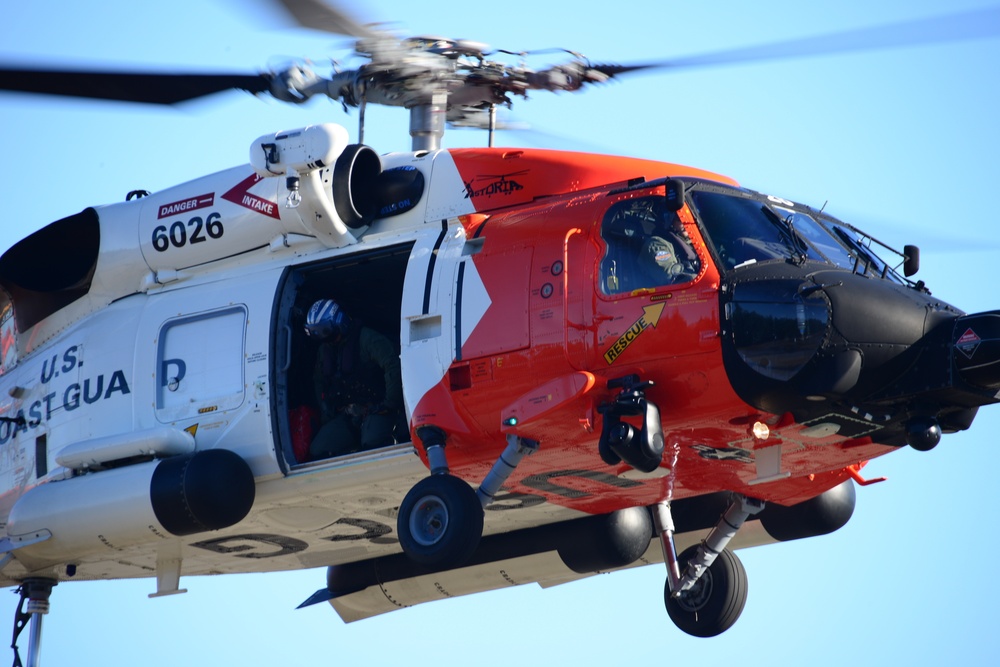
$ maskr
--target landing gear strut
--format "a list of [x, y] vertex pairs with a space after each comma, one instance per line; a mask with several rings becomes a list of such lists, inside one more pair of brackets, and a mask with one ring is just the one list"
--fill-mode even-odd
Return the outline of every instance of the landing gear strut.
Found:
[[397, 529], [401, 546], [405, 554], [414, 562], [433, 568], [449, 569], [462, 565], [472, 556], [481, 538], [484, 525], [484, 509], [522, 459], [537, 450], [538, 443], [512, 435], [508, 437], [508, 445], [484, 480], [479, 490], [475, 490], [463, 480], [450, 474], [445, 453], [445, 433], [436, 427], [426, 426], [420, 428], [417, 433], [427, 452], [431, 475], [417, 483], [406, 495], [400, 507], [397, 519]]
[[22, 667], [17, 644], [18, 638], [25, 627], [30, 623], [27, 667], [37, 667], [39, 663], [39, 655], [41, 639], [42, 617], [49, 612], [49, 599], [52, 589], [58, 582], [52, 579], [42, 578], [31, 578], [23, 581], [18, 590], [20, 594], [20, 602], [15, 615], [14, 629], [11, 647], [14, 651], [14, 667]]
[[677, 627], [689, 635], [700, 637], [711, 637], [720, 634], [731, 627], [738, 619], [746, 603], [748, 588], [747, 575], [739, 559], [726, 547], [746, 520], [763, 509], [763, 502], [738, 495], [720, 521], [700, 545], [690, 548], [678, 557], [672, 536], [675, 531], [669, 503], [660, 503], [652, 507], [654, 525], [661, 542], [667, 573], [664, 597], [668, 614]]

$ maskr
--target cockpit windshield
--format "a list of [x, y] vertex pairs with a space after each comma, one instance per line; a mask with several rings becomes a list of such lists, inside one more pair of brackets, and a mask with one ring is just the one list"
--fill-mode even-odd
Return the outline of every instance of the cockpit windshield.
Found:
[[724, 270], [736, 269], [758, 262], [777, 260], [801, 264], [808, 260], [829, 263], [860, 274], [905, 283], [904, 279], [872, 250], [874, 239], [830, 216], [785, 200], [746, 191], [711, 187], [697, 187], [690, 192], [691, 201]]

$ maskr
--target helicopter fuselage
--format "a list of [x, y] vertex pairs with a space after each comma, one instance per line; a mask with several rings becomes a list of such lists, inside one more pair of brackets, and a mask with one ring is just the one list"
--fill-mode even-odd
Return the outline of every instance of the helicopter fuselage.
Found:
[[[507, 537], [525, 564], [523, 574], [484, 555], [476, 565], [496, 570], [489, 585], [471, 575], [448, 592], [438, 580], [425, 582], [410, 603], [522, 581], [560, 581], [626, 565], [613, 559], [573, 568], [576, 520], [670, 502], [702, 510], [729, 493], [791, 507], [822, 497], [854, 507], [844, 490], [866, 462], [907, 442], [969, 427], [979, 405], [995, 402], [993, 314], [967, 316], [896, 274], [847, 226], [812, 209], [750, 192], [722, 176], [666, 163], [550, 151], [475, 149], [385, 155], [346, 145], [345, 132], [321, 129], [264, 137], [253, 145], [253, 167], [238, 167], [131, 201], [87, 210], [29, 236], [0, 258], [0, 279], [5, 289], [0, 417], [0, 486], [9, 560], [1, 572], [6, 585], [34, 576], [57, 580], [157, 576], [157, 594], [178, 592], [180, 575], [365, 565], [401, 557], [394, 524], [400, 500], [444, 451], [451, 474], [478, 485], [513, 442], [531, 446], [487, 504], [482, 554]], [[304, 311], [319, 298], [329, 298], [398, 345], [409, 433], [389, 446], [328, 459], [309, 458], [316, 345], [303, 333]], [[742, 546], [829, 531], [806, 514], [749, 532]], [[337, 609], [349, 620], [394, 608], [377, 595]], [[353, 571], [331, 596], [365, 595], [371, 583]], [[544, 525], [567, 536], [560, 545], [523, 537]], [[693, 518], [677, 534], [699, 535], [711, 526]], [[647, 536], [641, 552], [646, 562], [662, 557]], [[400, 564], [398, 581], [423, 575]], [[559, 551], [543, 565], [532, 557]]]

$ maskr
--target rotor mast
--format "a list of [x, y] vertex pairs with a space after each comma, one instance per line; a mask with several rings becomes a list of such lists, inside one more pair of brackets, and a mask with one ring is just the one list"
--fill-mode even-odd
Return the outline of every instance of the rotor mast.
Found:
[[444, 89], [438, 89], [431, 92], [425, 101], [421, 101], [409, 108], [410, 116], [410, 124], [411, 148], [414, 152], [421, 151], [434, 151], [441, 148], [441, 142], [444, 134], [448, 99], [448, 91]]

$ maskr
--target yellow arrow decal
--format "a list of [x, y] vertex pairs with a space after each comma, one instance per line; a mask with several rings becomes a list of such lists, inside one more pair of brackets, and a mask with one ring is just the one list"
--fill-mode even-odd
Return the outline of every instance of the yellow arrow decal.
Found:
[[606, 362], [609, 366], [649, 327], [655, 328], [662, 314], [664, 307], [663, 302], [643, 307], [643, 313], [615, 342], [603, 355]]

